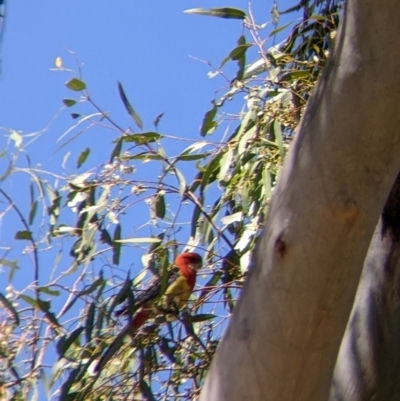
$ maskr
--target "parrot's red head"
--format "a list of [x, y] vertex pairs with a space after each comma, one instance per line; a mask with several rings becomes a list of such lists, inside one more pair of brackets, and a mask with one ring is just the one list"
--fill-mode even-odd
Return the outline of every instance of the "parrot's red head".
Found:
[[202, 259], [200, 255], [196, 253], [192, 252], [189, 252], [185, 253], [179, 254], [175, 261], [175, 264], [181, 269], [179, 270], [190, 268], [192, 271], [196, 271], [201, 268], [202, 264]]
[[201, 268], [202, 264], [202, 259], [200, 255], [196, 253], [190, 252], [186, 252], [188, 253], [183, 253], [178, 256], [175, 261], [176, 266], [178, 267], [182, 276], [186, 279], [190, 289], [192, 291], [195, 285], [196, 280], [196, 276], [197, 270]]

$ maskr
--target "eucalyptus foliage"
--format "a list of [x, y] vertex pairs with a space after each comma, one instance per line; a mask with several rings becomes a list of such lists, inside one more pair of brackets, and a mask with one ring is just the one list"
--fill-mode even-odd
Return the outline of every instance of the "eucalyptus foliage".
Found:
[[[100, 167], [86, 167], [94, 150], [89, 143], [76, 158], [79, 175], [58, 175], [21, 162], [26, 157], [24, 148], [27, 138], [15, 131], [9, 131], [10, 147], [7, 151], [7, 168], [2, 172], [1, 181], [11, 180], [14, 174], [23, 173], [29, 177], [28, 189], [30, 205], [28, 212], [2, 188], [0, 192], [4, 206], [3, 215], [15, 214], [20, 222], [9, 249], [0, 258], [0, 262], [9, 273], [8, 293], [0, 294], [2, 304], [0, 350], [4, 363], [0, 372], [0, 398], [25, 399], [36, 396], [39, 381], [49, 397], [64, 400], [176, 399], [189, 400], [197, 398], [220, 337], [245, 280], [257, 239], [262, 231], [269, 202], [281, 165], [313, 88], [327, 60], [340, 17], [342, 1], [303, 1], [289, 10], [272, 9], [272, 23], [257, 24], [251, 12], [231, 8], [191, 9], [186, 13], [239, 20], [245, 29], [235, 46], [216, 68], [210, 64], [210, 78], [226, 80], [226, 91], [213, 99], [200, 127], [200, 137], [176, 155], [169, 155], [165, 144], [172, 139], [158, 130], [163, 115], [155, 117], [153, 131], [143, 131], [143, 122], [131, 103], [122, 83], [118, 83], [118, 96], [136, 128], [122, 127], [93, 101], [80, 70], [70, 76], [66, 85], [71, 91], [71, 97], [62, 101], [75, 122], [60, 140], [89, 127], [117, 132], [118, 136], [110, 145], [109, 156]], [[113, 311], [124, 301], [133, 306], [135, 294], [147, 285], [149, 277], [159, 276], [162, 280], [177, 253], [185, 250], [195, 250], [204, 256], [205, 268], [187, 309], [173, 323], [161, 315], [134, 334], [123, 328], [127, 323], [116, 318]], [[20, 262], [15, 253], [22, 252], [31, 256], [33, 269], [32, 280], [23, 291], [16, 291], [12, 283]], [[131, 277], [128, 271], [131, 255], [140, 256], [145, 269]], [[39, 252], [55, 252], [54, 267], [40, 265]], [[110, 345], [107, 362], [97, 374], [92, 368]], [[293, 24], [280, 26], [280, 14], [293, 12]], [[236, 75], [228, 78], [223, 69], [228, 62], [237, 65]], [[143, 223], [133, 231], [129, 216], [136, 216]], [[44, 361], [54, 352], [56, 357], [50, 370]], [[56, 312], [55, 299], [62, 300], [64, 307]], [[286, 33], [287, 37], [278, 44], [273, 43]], [[237, 104], [242, 105], [241, 110], [231, 111]]]

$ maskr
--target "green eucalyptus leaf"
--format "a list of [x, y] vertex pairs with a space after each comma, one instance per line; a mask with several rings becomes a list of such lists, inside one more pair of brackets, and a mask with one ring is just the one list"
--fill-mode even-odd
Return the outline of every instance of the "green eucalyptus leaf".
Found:
[[82, 90], [86, 89], [86, 84], [81, 80], [77, 78], [74, 78], [72, 79], [66, 83], [67, 88], [68, 88], [74, 91], [84, 91]]
[[18, 231], [15, 235], [15, 239], [20, 240], [28, 240], [33, 241], [32, 232], [27, 230], [21, 230], [23, 231]]
[[143, 124], [141, 119], [134, 109], [131, 105], [125, 93], [121, 83], [119, 81], [118, 84], [118, 89], [120, 97], [128, 113], [133, 119], [134, 121], [140, 129], [143, 129]]
[[271, 31], [269, 35], [271, 37], [275, 35], [289, 27], [292, 23], [293, 22], [290, 22], [286, 24]]
[[144, 132], [146, 133], [134, 134], [126, 135], [122, 137], [122, 141], [127, 142], [133, 142], [139, 145], [156, 142], [159, 141], [162, 137], [162, 135], [158, 133], [154, 132]]
[[292, 81], [296, 79], [304, 78], [308, 78], [312, 73], [311, 70], [301, 70], [299, 71], [294, 71], [283, 74], [279, 81], [282, 82]]
[[90, 148], [87, 147], [84, 151], [82, 151], [78, 158], [77, 164], [77, 168], [80, 168], [87, 159], [90, 153]]
[[155, 127], [155, 129], [157, 129], [160, 122], [165, 113], [164, 111], [163, 113], [159, 114], [155, 119], [153, 122], [153, 123]]
[[156, 218], [164, 219], [166, 211], [165, 199], [163, 194], [159, 191], [153, 199], [151, 207], [152, 212]]
[[63, 99], [62, 102], [63, 102], [65, 106], [70, 107], [74, 106], [77, 102], [75, 100], [69, 99]]
[[224, 154], [221, 159], [220, 164], [220, 170], [218, 176], [218, 180], [220, 181], [224, 181], [226, 180], [226, 176], [228, 172], [232, 162], [233, 158], [233, 150], [229, 147], [228, 149]]
[[202, 8], [196, 8], [183, 11], [188, 14], [192, 14], [216, 17], [228, 19], [236, 19], [243, 20], [247, 18], [247, 16], [245, 12], [239, 9], [230, 7], [225, 7], [221, 8], [210, 8], [209, 10]]
[[216, 318], [217, 316], [213, 314], [197, 314], [199, 315], [190, 316], [189, 318], [191, 323], [197, 323], [211, 320]]
[[33, 225], [32, 224], [36, 215], [38, 203], [36, 199], [31, 205], [30, 211], [29, 214], [29, 225]]
[[214, 120], [217, 111], [217, 107], [214, 103], [212, 110], [211, 108], [205, 115], [203, 119], [203, 122], [200, 131], [201, 136], [205, 136], [210, 133], [214, 130], [216, 126], [216, 122]]
[[188, 161], [201, 160], [207, 157], [209, 155], [205, 153], [201, 154], [191, 155], [182, 155], [177, 157], [176, 160], [177, 161]]
[[120, 240], [121, 238], [121, 226], [119, 223], [114, 230], [113, 243], [113, 264], [118, 265], [120, 260], [121, 246]]
[[120, 154], [122, 147], [122, 139], [124, 138], [119, 138], [117, 141], [116, 146], [114, 148], [110, 157], [110, 163], [112, 163], [115, 158], [120, 156]]
[[48, 287], [43, 286], [38, 288], [39, 291], [48, 295], [57, 296], [61, 295], [59, 290], [52, 290]]

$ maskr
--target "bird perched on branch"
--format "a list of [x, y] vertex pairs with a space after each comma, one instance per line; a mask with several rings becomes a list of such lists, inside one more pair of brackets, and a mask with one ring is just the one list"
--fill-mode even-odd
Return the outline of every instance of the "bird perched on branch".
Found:
[[[131, 328], [135, 331], [141, 327], [146, 321], [160, 313], [177, 312], [185, 306], [195, 286], [197, 270], [201, 268], [202, 264], [201, 256], [196, 253], [190, 252], [179, 254], [175, 261], [175, 264], [178, 270], [174, 272], [169, 272], [166, 288], [164, 293], [162, 293], [162, 284], [159, 278], [154, 279], [150, 284], [148, 288], [135, 298], [134, 305], [136, 312], [132, 319]], [[126, 315], [130, 312], [128, 306], [126, 306], [115, 313], [118, 316]]]
[[[163, 286], [161, 281], [158, 277], [152, 281], [147, 289], [135, 298], [133, 308], [128, 305], [116, 312], [117, 316], [129, 315], [130, 309], [135, 311], [130, 323], [121, 332], [107, 350], [96, 366], [95, 371], [99, 371], [117, 351], [120, 347], [126, 334], [132, 334], [150, 319], [155, 317], [160, 314], [173, 314], [177, 315], [182, 308], [186, 305], [195, 285], [197, 272], [202, 266], [202, 260], [199, 254], [191, 252], [179, 254], [175, 261], [177, 272], [169, 272], [166, 285]], [[164, 293], [162, 287], [166, 288]]]

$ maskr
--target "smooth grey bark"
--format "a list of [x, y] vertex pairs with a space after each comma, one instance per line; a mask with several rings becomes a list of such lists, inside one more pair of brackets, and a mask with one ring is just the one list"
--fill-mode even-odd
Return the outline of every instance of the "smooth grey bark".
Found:
[[400, 176], [399, 176], [386, 203], [382, 216], [374, 233], [367, 256], [352, 312], [340, 350], [334, 373], [331, 390], [330, 401], [398, 401], [400, 397], [400, 265], [399, 261], [400, 251]]
[[270, 207], [262, 240], [258, 247], [255, 263], [212, 364], [200, 399], [204, 401], [269, 400], [319, 401], [328, 399], [334, 365], [350, 314], [368, 247], [382, 209], [400, 168], [400, 73], [400, 42], [398, 31], [400, 4], [397, 0], [351, 0], [347, 3], [343, 21], [330, 61], [305, 113], [296, 138], [285, 161]]

